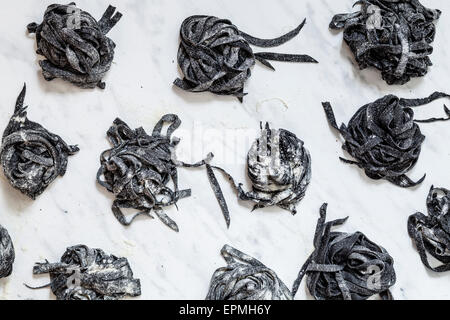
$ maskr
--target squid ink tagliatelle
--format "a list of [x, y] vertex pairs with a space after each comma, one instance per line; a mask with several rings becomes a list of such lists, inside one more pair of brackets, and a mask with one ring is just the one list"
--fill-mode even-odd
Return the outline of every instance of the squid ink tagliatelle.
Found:
[[[441, 272], [450, 271], [450, 190], [442, 188], [436, 188], [432, 187], [429, 193], [427, 200], [428, 216], [421, 213], [417, 213], [411, 216], [408, 221], [408, 230], [410, 237], [414, 240], [421, 259], [424, 265], [431, 270], [437, 272]], [[440, 262], [440, 265], [433, 267], [430, 262], [428, 254]]]
[[351, 49], [360, 68], [373, 67], [381, 71], [382, 77], [388, 84], [406, 84], [411, 78], [424, 76], [428, 71], [428, 67], [432, 65], [430, 57], [433, 51], [431, 44], [435, 39], [436, 30], [434, 22], [441, 16], [441, 11], [426, 8], [417, 0], [361, 0], [355, 3], [361, 7], [359, 11], [352, 13], [335, 15], [330, 25], [331, 29], [344, 29], [344, 40]]
[[15, 258], [15, 253], [13, 244], [10, 236], [7, 230], [0, 225], [0, 279], [7, 277], [11, 275], [13, 269], [13, 265]]
[[17, 100], [14, 113], [3, 135], [2, 145], [0, 155], [1, 164], [6, 177], [12, 186], [20, 191], [34, 200], [38, 196], [43, 193], [50, 184], [59, 176], [64, 176], [66, 172], [69, 156], [73, 155], [79, 151], [79, 147], [67, 145], [60, 137], [50, 132], [38, 124], [28, 120], [26, 108], [24, 101], [26, 90], [25, 85]]
[[126, 258], [119, 258], [113, 255], [109, 255], [100, 249], [92, 249], [83, 245], [79, 245], [67, 249], [60, 262], [54, 263], [47, 262], [43, 263], [37, 263], [33, 269], [33, 274], [37, 275], [50, 274], [50, 285], [37, 288], [27, 287], [31, 289], [41, 289], [49, 286], [58, 300], [116, 300], [121, 299], [127, 296], [136, 297], [141, 295], [141, 287], [140, 280], [133, 278], [133, 273], [128, 261]]
[[177, 79], [174, 84], [181, 89], [192, 92], [201, 92], [208, 91], [218, 95], [230, 95], [238, 97], [241, 102], [245, 94], [244, 89], [245, 82], [251, 77], [251, 69], [255, 64], [257, 60], [269, 68], [275, 70], [268, 60], [278, 61], [318, 63], [315, 59], [307, 55], [271, 53], [267, 52], [254, 53], [250, 45], [261, 47], [276, 47], [288, 41], [298, 35], [304, 25], [306, 20], [295, 29], [279, 38], [267, 40], [253, 37], [241, 31], [228, 20], [210, 16], [197, 15], [186, 18], [182, 24], [180, 33], [181, 41], [178, 53], [178, 62], [185, 79]]
[[217, 270], [212, 277], [209, 292], [205, 300], [234, 300], [238, 301], [243, 300], [292, 300], [292, 296], [290, 291], [282, 281], [278, 277], [276, 273], [257, 260], [227, 245], [225, 245], [221, 252], [228, 265]]
[[[214, 175], [213, 170], [209, 163], [214, 156], [210, 153], [207, 158], [195, 164], [187, 164], [176, 159], [175, 148], [181, 140], [171, 136], [181, 124], [181, 120], [175, 115], [169, 114], [162, 117], [155, 127], [151, 135], [147, 134], [143, 127], [133, 130], [122, 120], [116, 119], [107, 134], [113, 148], [102, 153], [101, 158], [101, 166], [97, 175], [97, 180], [99, 184], [115, 195], [116, 199], [113, 203], [112, 210], [119, 222], [124, 225], [130, 225], [138, 216], [143, 215], [153, 218], [153, 212], [166, 225], [174, 231], [180, 231], [177, 225], [162, 209], [177, 204], [178, 200], [191, 196], [191, 190], [179, 190], [177, 168], [182, 167], [197, 167], [206, 166], [209, 180], [217, 199], [229, 225], [229, 213], [221, 190]], [[140, 211], [128, 220], [121, 209], [134, 209]], [[165, 123], [169, 124], [166, 135], [161, 132]], [[172, 189], [167, 185], [171, 180], [175, 189]]]
[[422, 133], [417, 123], [427, 123], [450, 120], [450, 111], [444, 104], [444, 110], [447, 116], [446, 118], [433, 118], [425, 120], [415, 120], [412, 107], [422, 106], [437, 99], [450, 96], [444, 93], [436, 92], [429, 97], [422, 99], [401, 99], [393, 95], [388, 95], [374, 102], [368, 104], [360, 108], [347, 125], [342, 124], [339, 129], [330, 102], [323, 103], [324, 110], [331, 126], [340, 132], [345, 141], [343, 149], [358, 161], [352, 161], [341, 158], [343, 162], [356, 165], [364, 170], [368, 177], [376, 180], [385, 179], [398, 186], [406, 188], [417, 186], [424, 181], [425, 176], [415, 183], [406, 174], [415, 166], [419, 158], [425, 137]]
[[81, 88], [93, 88], [97, 86], [104, 89], [106, 84], [101, 80], [109, 70], [113, 61], [115, 44], [106, 34], [115, 26], [122, 16], [114, 7], [109, 6], [99, 22], [88, 13], [80, 9], [73, 2], [68, 5], [52, 4], [46, 9], [42, 24], [30, 23], [27, 28], [29, 33], [36, 33], [37, 54], [43, 55], [46, 59], [39, 62], [45, 79], [49, 81], [58, 78], [68, 81]]
[[252, 183], [253, 190], [249, 192], [243, 191], [243, 184], [237, 184], [231, 176], [220, 168], [214, 167], [224, 173], [227, 178], [231, 181], [238, 194], [239, 199], [245, 201], [251, 201], [255, 203], [254, 210], [267, 207], [276, 206], [289, 211], [294, 215], [297, 213], [296, 206], [304, 197], [312, 176], [311, 159], [310, 153], [304, 146], [304, 142], [298, 138], [295, 134], [283, 129], [271, 129], [268, 123], [263, 129], [261, 123], [261, 135], [253, 144], [248, 154], [247, 161], [248, 175]]
[[384, 299], [393, 299], [390, 289], [396, 282], [396, 274], [393, 266], [394, 260], [385, 249], [371, 241], [363, 234], [359, 232], [353, 234], [331, 231], [332, 227], [344, 224], [348, 218], [326, 222], [326, 216], [327, 204], [324, 204], [321, 209], [314, 240], [315, 249], [300, 271], [297, 279], [294, 284], [292, 293], [295, 297], [300, 284], [305, 275], [307, 276], [307, 286], [312, 296], [318, 300], [365, 300], [377, 294]]

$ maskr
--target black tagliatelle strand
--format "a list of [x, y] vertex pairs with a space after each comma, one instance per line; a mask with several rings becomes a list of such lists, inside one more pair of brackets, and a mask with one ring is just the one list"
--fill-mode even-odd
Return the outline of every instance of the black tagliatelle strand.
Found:
[[227, 245], [220, 251], [228, 265], [217, 270], [214, 274], [212, 278], [209, 291], [206, 300], [233, 300], [237, 301], [246, 300], [292, 300], [291, 293], [284, 283], [279, 279], [276, 273], [257, 260]]
[[296, 206], [304, 197], [309, 184], [311, 180], [312, 171], [311, 166], [311, 158], [309, 152], [304, 146], [304, 142], [295, 136], [297, 135], [283, 129], [275, 130], [270, 128], [269, 123], [263, 128], [261, 123], [261, 135], [253, 144], [248, 154], [247, 162], [248, 170], [248, 175], [252, 183], [253, 190], [250, 192], [243, 191], [243, 184], [237, 184], [232, 177], [232, 176], [220, 168], [214, 167], [223, 173], [232, 183], [238, 194], [239, 199], [245, 201], [251, 201], [255, 203], [254, 210], [267, 207], [276, 206], [289, 211], [294, 215], [297, 213]]
[[[115, 195], [116, 199], [113, 204], [112, 209], [115, 216], [121, 224], [128, 226], [140, 215], [145, 215], [153, 218], [152, 211], [156, 214], [160, 220], [174, 231], [179, 232], [177, 224], [163, 212], [163, 208], [169, 206], [177, 204], [178, 200], [191, 196], [191, 190], [179, 190], [177, 167], [184, 167], [188, 168], [206, 166], [208, 177], [226, 220], [228, 227], [230, 222], [228, 208], [217, 180], [209, 163], [214, 156], [210, 153], [207, 158], [195, 164], [187, 164], [176, 159], [175, 149], [179, 142], [177, 138], [171, 138], [174, 131], [182, 124], [177, 115], [169, 114], [163, 117], [154, 128], [152, 135], [148, 135], [143, 128], [133, 130], [120, 119], [116, 119], [107, 134], [113, 148], [104, 152], [101, 156], [101, 166], [97, 175], [97, 182]], [[125, 208], [131, 208], [141, 211], [128, 220], [121, 210]], [[165, 136], [161, 133], [164, 123], [170, 123]], [[167, 185], [172, 180], [175, 190], [170, 189]]]
[[441, 11], [426, 8], [417, 0], [361, 0], [355, 3], [361, 6], [360, 11], [348, 14], [339, 14], [335, 16], [330, 24], [330, 29], [344, 29], [344, 40], [351, 49], [360, 68], [374, 67], [381, 71], [383, 79], [389, 84], [405, 84], [414, 77], [423, 77], [428, 71], [428, 67], [432, 65], [430, 57], [433, 51], [431, 44], [434, 40], [436, 31], [434, 21], [440, 18]]
[[15, 258], [15, 253], [13, 244], [10, 236], [7, 230], [0, 225], [0, 279], [10, 276], [13, 270], [13, 265]]
[[332, 227], [344, 224], [348, 218], [326, 222], [326, 216], [327, 204], [324, 204], [321, 209], [314, 240], [314, 251], [300, 271], [298, 277], [293, 286], [292, 293], [295, 297], [304, 276], [307, 275], [307, 287], [315, 299], [320, 300], [365, 300], [377, 294], [384, 299], [393, 299], [392, 295], [388, 289], [396, 283], [396, 276], [393, 266], [394, 262], [392, 257], [387, 253], [385, 249], [369, 240], [365, 235], [359, 232], [352, 234], [331, 231]]
[[184, 80], [178, 79], [173, 83], [180, 88], [192, 92], [202, 92], [207, 91], [220, 95], [232, 95], [238, 97], [241, 102], [246, 93], [244, 93], [244, 85], [251, 75], [251, 69], [257, 60], [273, 70], [275, 70], [268, 60], [294, 62], [308, 62], [317, 63], [316, 60], [306, 55], [269, 53], [253, 53], [250, 45], [261, 47], [273, 47], [281, 45], [298, 35], [306, 20], [292, 31], [278, 38], [266, 40], [253, 37], [241, 31], [228, 20], [210, 16], [191, 16], [184, 21], [181, 27], [181, 41], [178, 54], [178, 62], [184, 76]]
[[[436, 188], [432, 187], [427, 199], [428, 217], [421, 213], [417, 213], [411, 216], [408, 221], [408, 233], [415, 243], [422, 261], [426, 267], [435, 272], [443, 272], [450, 271], [450, 190], [442, 188]], [[436, 267], [431, 266], [427, 254], [428, 253], [443, 264]]]
[[45, 191], [48, 186], [59, 176], [64, 176], [67, 168], [68, 161], [68, 157], [78, 152], [79, 148], [76, 146], [71, 146], [67, 144], [57, 135], [51, 133], [40, 125], [28, 120], [24, 100], [26, 92], [26, 87], [25, 85], [17, 100], [14, 113], [3, 135], [2, 145], [0, 155], [1, 163], [6, 177], [12, 186], [31, 198], [34, 199]]
[[140, 280], [133, 278], [133, 273], [128, 261], [126, 258], [118, 258], [113, 255], [108, 255], [100, 249], [92, 249], [83, 245], [79, 245], [67, 249], [60, 262], [56, 263], [37, 263], [33, 269], [33, 274], [37, 275], [50, 274], [50, 284], [42, 287], [35, 288], [26, 286], [31, 289], [41, 289], [49, 286], [58, 300], [118, 300], [127, 296], [136, 297], [141, 295], [141, 287]]
[[99, 22], [88, 13], [79, 9], [73, 2], [68, 5], [53, 4], [48, 7], [44, 15], [43, 22], [39, 25], [33, 22], [27, 26], [29, 33], [36, 33], [37, 49], [38, 54], [45, 56], [46, 60], [40, 61], [40, 65], [43, 71], [44, 78], [49, 81], [59, 77], [82, 88], [93, 88], [97, 86], [104, 89], [106, 84], [101, 80], [109, 70], [113, 61], [114, 55], [115, 43], [110, 39], [106, 35], [123, 16], [120, 12], [115, 13], [115, 7], [109, 6]]
[[365, 170], [366, 175], [373, 179], [385, 179], [400, 187], [409, 188], [420, 184], [424, 181], [425, 176], [415, 183], [406, 174], [414, 167], [418, 160], [421, 152], [421, 146], [425, 139], [417, 123], [426, 123], [450, 120], [450, 111], [444, 106], [447, 118], [434, 118], [426, 120], [414, 120], [414, 112], [411, 108], [427, 104], [437, 99], [450, 96], [444, 93], [436, 92], [427, 98], [421, 99], [400, 99], [396, 96], [390, 95], [384, 97], [359, 109], [346, 127], [343, 123], [339, 129], [332, 108], [329, 102], [322, 103], [330, 125], [341, 133], [345, 141], [343, 149], [358, 161], [352, 161], [341, 158], [345, 163], [354, 164]]

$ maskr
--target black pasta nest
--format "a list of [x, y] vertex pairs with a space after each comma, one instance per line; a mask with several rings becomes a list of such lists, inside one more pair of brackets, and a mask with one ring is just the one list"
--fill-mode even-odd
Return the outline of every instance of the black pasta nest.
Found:
[[116, 7], [109, 6], [99, 22], [88, 13], [80, 9], [73, 2], [67, 5], [54, 4], [49, 6], [44, 15], [43, 21], [39, 26], [36, 22], [29, 24], [27, 28], [30, 33], [36, 33], [37, 53], [43, 56], [47, 59], [39, 62], [42, 69], [44, 78], [49, 81], [59, 77], [81, 88], [93, 88], [97, 86], [104, 89], [106, 84], [101, 80], [109, 70], [113, 61], [114, 55], [115, 43], [110, 39], [106, 35], [123, 16], [120, 12], [115, 13]]
[[[52, 291], [58, 300], [116, 300], [121, 299], [127, 296], [136, 297], [141, 295], [141, 285], [139, 279], [134, 279], [132, 270], [126, 258], [119, 258], [113, 255], [109, 255], [100, 249], [92, 249], [83, 245], [79, 245], [67, 249], [59, 263], [37, 263], [33, 269], [33, 274], [39, 275], [50, 273], [50, 284], [44, 287], [50, 286]], [[41, 289], [39, 288], [34, 288], [28, 287], [32, 289]]]
[[393, 259], [385, 249], [371, 241], [363, 234], [359, 232], [352, 234], [331, 231], [332, 227], [344, 224], [348, 218], [326, 222], [326, 216], [327, 204], [324, 204], [321, 209], [314, 240], [315, 250], [302, 268], [294, 284], [292, 292], [295, 295], [304, 276], [307, 275], [307, 287], [316, 300], [365, 300], [377, 294], [384, 299], [394, 299], [389, 289], [395, 284], [396, 278]]
[[0, 279], [10, 276], [13, 270], [13, 265], [15, 258], [15, 253], [13, 244], [10, 236], [7, 230], [0, 225]]
[[[422, 261], [426, 267], [435, 272], [441, 272], [450, 271], [450, 190], [442, 188], [436, 188], [432, 187], [427, 198], [428, 216], [421, 213], [417, 213], [411, 216], [408, 221], [408, 231], [410, 236], [414, 241], [416, 245]], [[429, 261], [427, 254], [428, 253], [442, 264], [434, 268]]]
[[433, 122], [450, 120], [450, 110], [444, 106], [445, 112], [449, 118], [434, 118], [426, 120], [414, 120], [414, 112], [411, 108], [429, 103], [437, 99], [450, 96], [444, 93], [436, 92], [427, 98], [423, 99], [401, 99], [392, 95], [388, 95], [374, 102], [361, 107], [352, 118], [347, 126], [343, 124], [338, 128], [330, 103], [326, 102], [323, 105], [330, 125], [340, 132], [345, 141], [343, 149], [358, 161], [351, 161], [341, 158], [344, 162], [356, 165], [365, 170], [366, 175], [373, 179], [385, 179], [398, 186], [407, 188], [416, 186], [424, 181], [425, 176], [415, 183], [406, 174], [414, 167], [418, 160], [421, 152], [421, 146], [425, 139], [417, 123]]
[[244, 191], [243, 184], [236, 184], [233, 178], [227, 173], [220, 168], [214, 167], [224, 173], [233, 184], [238, 194], [239, 199], [245, 201], [251, 201], [255, 203], [254, 210], [267, 207], [276, 206], [289, 211], [294, 215], [297, 213], [296, 206], [304, 197], [312, 177], [311, 157], [309, 152], [304, 146], [304, 142], [298, 138], [295, 134], [283, 129], [271, 129], [268, 123], [263, 129], [261, 124], [261, 135], [253, 144], [248, 154], [247, 161], [248, 175], [252, 183], [252, 191], [248, 192]]
[[[177, 167], [207, 167], [208, 177], [224, 214], [228, 214], [228, 209], [219, 186], [209, 162], [213, 157], [211, 153], [206, 159], [194, 164], [187, 164], [176, 159], [175, 149], [180, 140], [171, 136], [181, 124], [181, 120], [175, 114], [169, 114], [162, 117], [155, 127], [151, 135], [147, 134], [143, 128], [133, 130], [122, 120], [116, 119], [107, 134], [113, 148], [102, 153], [100, 161], [101, 165], [97, 175], [97, 180], [99, 184], [115, 195], [116, 199], [113, 203], [112, 210], [115, 216], [121, 224], [128, 226], [139, 216], [144, 215], [153, 218], [152, 212], [154, 212], [162, 222], [174, 231], [179, 232], [177, 224], [163, 212], [163, 208], [177, 204], [178, 200], [191, 196], [191, 189], [179, 190]], [[121, 209], [134, 209], [140, 211], [128, 221]], [[164, 123], [169, 123], [166, 135], [161, 133]], [[167, 184], [171, 181], [173, 181], [174, 191]]]
[[357, 2], [361, 7], [360, 11], [348, 14], [339, 14], [334, 16], [330, 25], [330, 29], [344, 29], [344, 40], [351, 49], [360, 68], [373, 67], [381, 71], [383, 79], [389, 84], [404, 84], [416, 77], [421, 77], [427, 74], [428, 68], [432, 63], [429, 56], [434, 52], [431, 44], [434, 40], [436, 31], [434, 21], [440, 18], [441, 11], [426, 8], [417, 0], [362, 0]]
[[279, 279], [276, 273], [257, 260], [227, 245], [220, 251], [228, 265], [217, 270], [214, 274], [212, 278], [209, 291], [206, 300], [233, 300], [237, 301], [248, 300], [292, 300], [291, 293], [284, 283]]
[[269, 40], [259, 39], [242, 32], [228, 20], [210, 16], [196, 16], [188, 17], [182, 24], [180, 33], [181, 41], [178, 53], [178, 63], [184, 76], [184, 80], [178, 79], [173, 83], [181, 89], [193, 92], [202, 92], [207, 91], [220, 95], [232, 95], [238, 97], [241, 101], [246, 94], [244, 90], [245, 82], [251, 77], [251, 69], [257, 60], [274, 70], [268, 60], [295, 62], [318, 62], [307, 55], [300, 55], [269, 53], [254, 53], [250, 45], [261, 47], [273, 47], [281, 45], [296, 36], [304, 26], [305, 21], [294, 30], [278, 38]]
[[40, 125], [28, 120], [24, 100], [26, 92], [25, 85], [17, 100], [14, 113], [3, 135], [2, 145], [0, 155], [1, 164], [6, 177], [12, 186], [31, 198], [33, 200], [45, 191], [48, 186], [59, 176], [64, 176], [67, 168], [68, 160], [68, 156], [73, 155], [79, 151], [78, 146], [69, 146], [57, 135], [51, 133]]

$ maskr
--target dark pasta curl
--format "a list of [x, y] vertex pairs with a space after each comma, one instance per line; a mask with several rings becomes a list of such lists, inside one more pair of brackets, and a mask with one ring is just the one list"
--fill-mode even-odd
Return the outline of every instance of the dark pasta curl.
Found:
[[[450, 271], [450, 190], [442, 188], [436, 188], [432, 187], [429, 193], [427, 200], [428, 216], [421, 213], [417, 213], [411, 216], [408, 221], [408, 232], [410, 236], [414, 241], [418, 250], [421, 259], [424, 265], [431, 270], [437, 272], [443, 272]], [[427, 253], [442, 263], [439, 266], [433, 267], [430, 262]]]
[[0, 279], [10, 276], [13, 270], [13, 265], [15, 258], [15, 252], [12, 240], [7, 230], [0, 225]]
[[133, 278], [133, 272], [127, 259], [106, 254], [102, 249], [92, 249], [83, 245], [79, 245], [67, 249], [62, 257], [60, 262], [54, 263], [47, 262], [43, 263], [37, 263], [33, 269], [33, 274], [37, 275], [46, 274], [50, 275], [50, 285], [37, 288], [27, 287], [31, 289], [41, 289], [49, 286], [58, 300], [118, 300], [127, 296], [136, 297], [141, 295], [141, 287], [140, 280]]
[[350, 48], [360, 68], [373, 67], [381, 71], [382, 77], [388, 84], [405, 84], [415, 77], [421, 77], [427, 74], [428, 67], [432, 65], [430, 56], [433, 52], [432, 42], [434, 41], [436, 30], [434, 22], [441, 16], [441, 11], [426, 8], [417, 0], [360, 0], [355, 3], [361, 6], [360, 11], [352, 13], [335, 15], [330, 25], [331, 29], [344, 29], [344, 40]]
[[178, 79], [173, 83], [181, 89], [192, 92], [201, 92], [208, 91], [218, 95], [230, 95], [238, 97], [241, 102], [246, 94], [244, 90], [245, 82], [251, 77], [251, 69], [255, 64], [257, 60], [271, 69], [275, 70], [269, 61], [304, 62], [317, 63], [316, 60], [307, 55], [268, 53], [254, 53], [250, 45], [261, 47], [273, 47], [278, 46], [290, 40], [299, 34], [304, 25], [306, 20], [295, 29], [279, 38], [268, 40], [255, 38], [241, 31], [228, 20], [210, 16], [190, 16], [182, 24], [180, 33], [181, 41], [178, 53], [178, 62], [185, 79]]
[[396, 277], [393, 265], [394, 261], [385, 249], [371, 241], [363, 234], [359, 232], [352, 234], [331, 231], [332, 227], [341, 225], [346, 222], [347, 218], [326, 222], [326, 216], [327, 204], [324, 204], [321, 209], [314, 240], [315, 250], [304, 265], [299, 273], [298, 277], [294, 284], [292, 293], [295, 297], [300, 284], [305, 275], [307, 276], [307, 287], [316, 300], [365, 300], [377, 294], [384, 299], [393, 299], [389, 289], [396, 283]]
[[246, 192], [243, 188], [243, 184], [237, 184], [231, 175], [220, 168], [214, 167], [225, 175], [232, 184], [237, 192], [239, 199], [245, 201], [251, 201], [255, 203], [254, 210], [268, 207], [277, 206], [285, 210], [290, 211], [293, 215], [297, 214], [297, 205], [304, 197], [312, 177], [312, 165], [310, 153], [304, 146], [304, 142], [298, 138], [295, 134], [283, 129], [271, 129], [268, 123], [263, 128], [261, 123], [261, 134], [253, 144], [248, 154], [247, 161], [248, 176], [252, 183], [252, 191]]
[[27, 28], [29, 33], [36, 33], [37, 53], [47, 58], [39, 62], [44, 78], [49, 81], [58, 78], [68, 81], [81, 88], [93, 88], [97, 86], [104, 89], [106, 85], [102, 80], [111, 67], [114, 57], [115, 43], [106, 35], [123, 16], [120, 12], [115, 13], [116, 7], [109, 6], [99, 22], [88, 13], [80, 9], [73, 2], [67, 5], [54, 4], [47, 7], [42, 24], [30, 23]]
[[[191, 189], [179, 190], [177, 168], [182, 167], [206, 167], [208, 177], [214, 192], [229, 225], [229, 217], [228, 208], [212, 168], [209, 163], [214, 156], [210, 153], [207, 158], [195, 164], [187, 164], [176, 159], [175, 149], [180, 140], [171, 136], [181, 124], [181, 120], [175, 114], [169, 114], [162, 117], [155, 127], [151, 135], [147, 134], [144, 128], [132, 129], [120, 119], [116, 119], [107, 134], [113, 148], [102, 153], [100, 161], [101, 165], [97, 175], [97, 180], [99, 184], [115, 195], [112, 210], [115, 216], [121, 224], [128, 226], [139, 216], [143, 215], [153, 218], [153, 212], [166, 225], [174, 231], [180, 231], [177, 225], [162, 209], [177, 204], [178, 200], [191, 196]], [[122, 209], [134, 209], [140, 211], [130, 219], [126, 218]], [[166, 135], [161, 132], [165, 123], [169, 124]], [[167, 185], [171, 180], [174, 186], [173, 190]]]
[[59, 176], [64, 176], [66, 172], [68, 161], [68, 157], [76, 154], [80, 149], [76, 146], [71, 146], [65, 143], [61, 137], [50, 132], [38, 124], [28, 120], [26, 108], [24, 101], [26, 90], [25, 85], [17, 100], [14, 113], [3, 135], [2, 146], [0, 154], [1, 163], [6, 177], [12, 186], [34, 200], [45, 191], [48, 186]]
[[358, 161], [352, 161], [340, 158], [343, 162], [356, 165], [365, 171], [368, 177], [376, 180], [385, 179], [398, 186], [408, 188], [420, 185], [424, 181], [425, 176], [415, 183], [406, 174], [415, 166], [419, 158], [425, 137], [422, 133], [417, 123], [427, 123], [450, 120], [450, 111], [445, 105], [444, 108], [447, 118], [435, 118], [424, 120], [415, 120], [412, 107], [416, 107], [427, 104], [437, 99], [450, 96], [444, 93], [436, 92], [427, 98], [421, 99], [401, 99], [392, 95], [386, 96], [374, 102], [361, 107], [353, 117], [347, 126], [343, 124], [338, 127], [330, 102], [323, 103], [324, 110], [331, 126], [340, 132], [345, 141], [343, 149]]
[[212, 277], [209, 292], [205, 300], [232, 300], [236, 301], [247, 300], [292, 300], [292, 296], [290, 291], [278, 277], [276, 273], [257, 260], [227, 245], [225, 245], [221, 252], [228, 265], [217, 270]]

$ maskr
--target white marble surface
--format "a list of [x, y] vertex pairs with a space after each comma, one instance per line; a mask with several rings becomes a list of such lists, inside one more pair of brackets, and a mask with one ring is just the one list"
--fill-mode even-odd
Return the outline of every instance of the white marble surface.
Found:
[[[352, 232], [359, 230], [386, 248], [394, 258], [398, 280], [392, 291], [396, 299], [450, 299], [450, 273], [434, 274], [424, 268], [406, 230], [407, 217], [418, 210], [425, 212], [425, 199], [431, 184], [450, 188], [450, 131], [448, 122], [420, 126], [427, 137], [420, 160], [409, 176], [419, 179], [424, 172], [428, 173], [426, 181], [417, 189], [405, 190], [388, 183], [368, 180], [359, 169], [341, 163], [338, 158], [343, 153], [337, 136], [329, 127], [320, 103], [324, 100], [332, 101], [339, 122], [347, 121], [360, 106], [389, 93], [405, 97], [424, 97], [436, 90], [449, 92], [450, 56], [448, 37], [450, 30], [450, 2], [443, 0], [422, 0], [426, 6], [442, 9], [432, 59], [435, 65], [425, 78], [415, 80], [404, 86], [387, 86], [375, 70], [358, 71], [340, 34], [329, 32], [328, 25], [333, 14], [351, 11], [352, 0], [316, 0], [213, 0], [80, 0], [77, 4], [97, 17], [101, 16], [110, 1], [125, 15], [109, 35], [117, 44], [115, 62], [106, 79], [107, 90], [82, 90], [57, 80], [47, 83], [41, 76], [37, 60], [34, 37], [26, 34], [26, 24], [35, 21], [40, 22], [45, 8], [53, 1], [18, 0], [3, 3], [0, 17], [0, 129], [5, 127], [12, 113], [15, 100], [25, 80], [28, 86], [29, 117], [61, 136], [70, 144], [79, 144], [81, 152], [70, 159], [66, 176], [57, 180], [39, 199], [33, 202], [12, 189], [2, 174], [0, 178], [0, 223], [7, 228], [13, 238], [17, 256], [12, 277], [0, 281], [0, 299], [54, 299], [50, 290], [31, 291], [22, 284], [40, 285], [48, 282], [48, 276], [33, 277], [32, 264], [46, 259], [57, 261], [69, 245], [86, 244], [129, 259], [136, 276], [142, 280], [142, 299], [204, 299], [213, 270], [225, 264], [219, 253], [224, 244], [229, 244], [257, 258], [276, 271], [290, 288], [299, 269], [312, 250], [312, 239], [321, 203], [329, 202], [329, 219], [351, 215], [348, 223], [339, 229]], [[127, 229], [118, 223], [111, 212], [112, 197], [97, 185], [95, 179], [101, 152], [109, 147], [105, 134], [115, 117], [120, 117], [134, 127], [143, 126], [150, 131], [164, 113], [177, 113], [183, 121], [182, 128], [175, 134], [183, 139], [177, 154], [183, 160], [195, 162], [211, 151], [217, 155], [215, 163], [227, 168], [239, 181], [245, 181], [245, 155], [257, 132], [260, 121], [270, 121], [273, 126], [291, 130], [304, 140], [313, 157], [313, 180], [297, 216], [274, 209], [250, 213], [251, 205], [237, 201], [230, 187], [221, 179], [232, 216], [232, 226], [228, 231], [203, 169], [179, 171], [181, 187], [192, 187], [193, 197], [179, 201], [179, 211], [172, 207], [166, 211], [179, 225], [180, 233], [174, 233], [159, 221], [142, 218]], [[234, 98], [180, 92], [172, 87], [172, 81], [179, 76], [176, 61], [179, 27], [184, 18], [193, 14], [206, 14], [229, 18], [243, 30], [256, 36], [271, 37], [292, 29], [306, 16], [307, 24], [299, 37], [276, 49], [280, 52], [309, 54], [320, 61], [319, 65], [275, 63], [275, 73], [257, 64], [246, 89], [249, 94], [242, 105]], [[417, 110], [418, 118], [442, 114], [442, 100]], [[303, 284], [296, 299], [310, 299]]]

